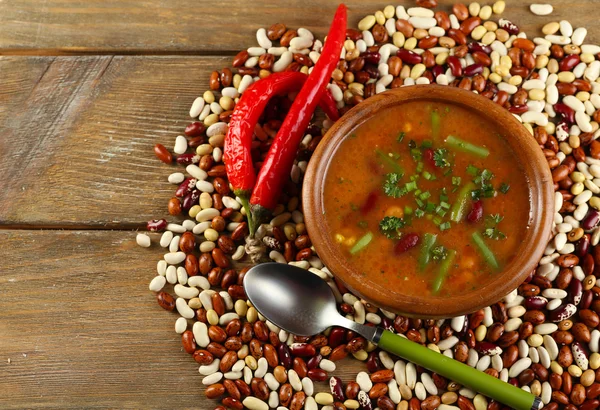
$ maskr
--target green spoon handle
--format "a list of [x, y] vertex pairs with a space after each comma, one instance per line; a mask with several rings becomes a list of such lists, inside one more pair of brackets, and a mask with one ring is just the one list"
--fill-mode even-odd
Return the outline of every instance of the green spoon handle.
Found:
[[541, 400], [535, 396], [519, 388], [488, 375], [471, 367], [397, 335], [389, 331], [384, 330], [378, 343], [379, 347], [398, 356], [437, 373], [447, 378], [472, 389], [486, 396], [517, 410], [538, 410], [541, 404]]

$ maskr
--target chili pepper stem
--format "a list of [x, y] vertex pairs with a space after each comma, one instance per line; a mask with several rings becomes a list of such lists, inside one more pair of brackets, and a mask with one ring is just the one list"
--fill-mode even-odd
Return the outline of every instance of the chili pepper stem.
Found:
[[238, 195], [239, 198], [246, 213], [247, 220], [250, 237], [254, 237], [256, 227], [255, 226], [254, 222], [255, 222], [249, 201], [249, 199], [248, 195]]
[[268, 221], [269, 217], [272, 215], [272, 211], [260, 205], [250, 205], [251, 211], [251, 217], [256, 228], [262, 224], [263, 222]]

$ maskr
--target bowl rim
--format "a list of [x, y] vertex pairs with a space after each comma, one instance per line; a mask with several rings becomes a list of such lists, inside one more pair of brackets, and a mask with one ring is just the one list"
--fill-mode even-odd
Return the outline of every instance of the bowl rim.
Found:
[[[416, 85], [394, 89], [376, 95], [355, 106], [330, 128], [313, 154], [304, 177], [302, 199], [306, 228], [320, 258], [332, 273], [352, 292], [381, 308], [403, 315], [427, 318], [448, 318], [472, 312], [497, 302], [521, 284], [535, 268], [544, 252], [551, 235], [551, 224], [554, 214], [554, 190], [551, 174], [546, 160], [531, 133], [507, 110], [488, 99], [466, 90], [438, 85]], [[420, 100], [445, 102], [462, 106], [492, 122], [511, 148], [521, 166], [528, 187], [530, 210], [529, 228], [525, 233], [520, 250], [512, 261], [490, 281], [473, 291], [449, 297], [422, 297], [411, 295], [402, 295], [369, 280], [353, 269], [347, 259], [338, 249], [327, 229], [322, 198], [328, 168], [338, 147], [353, 130], [381, 111], [391, 107]]]

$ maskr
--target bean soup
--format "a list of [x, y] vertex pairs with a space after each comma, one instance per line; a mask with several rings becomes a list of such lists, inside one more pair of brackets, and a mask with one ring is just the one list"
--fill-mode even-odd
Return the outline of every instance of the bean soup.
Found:
[[474, 290], [490, 275], [501, 275], [503, 268], [519, 250], [519, 244], [529, 226], [530, 206], [527, 181], [508, 144], [489, 121], [458, 105], [425, 101], [416, 101], [383, 110], [356, 128], [338, 147], [327, 170], [324, 200], [325, 217], [335, 241], [354, 267], [382, 287], [395, 287], [407, 294], [450, 296]]

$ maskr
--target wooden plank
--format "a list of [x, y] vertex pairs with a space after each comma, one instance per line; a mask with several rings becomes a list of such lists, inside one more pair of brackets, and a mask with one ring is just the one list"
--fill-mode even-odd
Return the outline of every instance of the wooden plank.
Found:
[[[0, 258], [3, 262], [0, 280], [0, 409], [19, 409], [36, 407], [71, 408], [189, 408], [212, 409], [217, 403], [204, 397], [198, 366], [182, 349], [180, 339], [173, 328], [177, 315], [162, 310], [147, 287], [150, 280], [155, 274], [155, 264], [164, 252], [156, 246], [146, 250], [136, 245], [133, 233], [102, 231], [46, 231], [0, 230]], [[366, 366], [354, 360], [346, 360], [335, 373], [347, 382]], [[316, 391], [326, 391], [328, 386], [320, 382]]]
[[[94, 57], [37, 57], [33, 59], [49, 66], [41, 81], [33, 74], [21, 80], [29, 83], [24, 89], [35, 84], [35, 91], [13, 98], [14, 87], [0, 88], [0, 98], [12, 101], [4, 110], [2, 141], [9, 142], [0, 152], [0, 174], [5, 176], [0, 182], [0, 225], [10, 226], [63, 227], [93, 226], [100, 227], [136, 227], [147, 220], [165, 215], [165, 205], [175, 189], [166, 180], [169, 173], [179, 168], [161, 163], [153, 156], [152, 147], [157, 141], [172, 147], [175, 138], [190, 120], [188, 113], [191, 102], [207, 88], [207, 79], [212, 69], [225, 67], [230, 58], [214, 57]], [[2, 60], [4, 70], [16, 72], [22, 69], [32, 57], [13, 57]]]
[[[287, 0], [283, 2], [268, 0], [253, 1], [235, 0], [229, 1], [217, 0], [192, 4], [187, 0], [154, 1], [118, 0], [108, 2], [101, 0], [91, 0], [83, 3], [76, 0], [47, 0], [41, 3], [35, 0], [14, 0], [0, 3], [0, 53], [10, 54], [163, 53], [190, 53], [194, 54], [229, 53], [254, 44], [254, 34], [257, 28], [266, 27], [280, 21], [291, 27], [307, 27], [321, 36], [325, 34], [331, 18], [339, 0]], [[589, 29], [596, 27], [597, 2], [593, 0], [556, 0], [551, 2], [556, 9], [552, 16], [538, 17], [529, 12], [528, 5], [538, 0], [527, 0], [519, 2], [509, 2], [504, 17], [509, 18], [531, 33], [545, 22], [552, 20], [568, 19], [576, 26], [585, 26]], [[385, 6], [386, 2], [350, 0], [345, 3], [350, 7], [350, 23], [354, 25], [365, 15]], [[439, 0], [440, 6], [447, 8], [455, 1], [449, 0]], [[591, 34], [589, 40], [599, 41], [600, 35], [597, 31]], [[403, 1], [404, 6], [413, 6], [413, 1]]]

